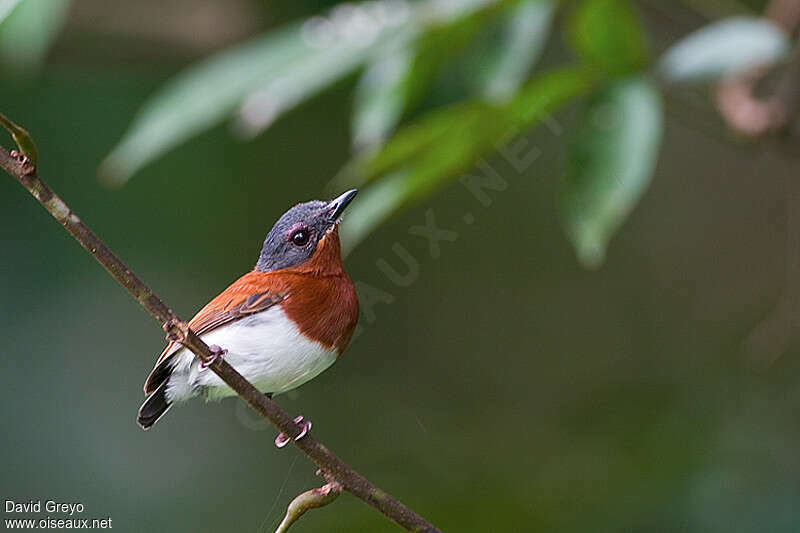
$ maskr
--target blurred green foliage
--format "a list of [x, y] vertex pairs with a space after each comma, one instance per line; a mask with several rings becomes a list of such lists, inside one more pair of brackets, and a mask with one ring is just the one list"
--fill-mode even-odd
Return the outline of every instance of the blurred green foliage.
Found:
[[[402, 206], [413, 200], [428, 195], [445, 181], [451, 179], [468, 170], [481, 157], [490, 155], [497, 147], [499, 141], [508, 138], [525, 127], [536, 123], [548, 117], [573, 96], [585, 92], [592, 86], [593, 76], [586, 70], [567, 68], [542, 75], [519, 90], [509, 102], [501, 105], [478, 100], [458, 104], [428, 113], [409, 126], [402, 129], [379, 149], [356, 158], [336, 177], [332, 190], [351, 186], [362, 187], [385, 178], [392, 183], [392, 187], [381, 187], [380, 199], [371, 196], [349, 215], [344, 229], [345, 249], [349, 250], [380, 223]], [[380, 202], [380, 210], [373, 207], [372, 202]], [[368, 210], [370, 216], [364, 216], [360, 210]]]
[[4, 0], [0, 5], [0, 65], [6, 73], [26, 73], [40, 68], [53, 40], [60, 30], [66, 16], [71, 0], [24, 0], [20, 2], [13, 0]]
[[580, 3], [570, 18], [568, 25], [569, 40], [576, 53], [584, 59], [587, 63], [600, 71], [609, 75], [623, 75], [641, 71], [647, 63], [647, 46], [644, 31], [633, 12], [630, 4], [625, 0], [585, 0]]
[[675, 45], [663, 55], [659, 66], [661, 74], [665, 79], [675, 82], [712, 81], [724, 76], [746, 71], [752, 66], [771, 62], [786, 56], [792, 47], [789, 36], [780, 31], [776, 31], [774, 24], [760, 18], [732, 17], [709, 24]]
[[[439, 185], [455, 178], [492, 150], [496, 139], [532, 127], [563, 104], [582, 99], [585, 106], [613, 91], [619, 77], [650, 78], [648, 92], [658, 92], [660, 83], [711, 79], [785, 56], [789, 48], [782, 30], [762, 20], [739, 18], [719, 22], [673, 46], [659, 63], [658, 78], [651, 71], [646, 33], [630, 0], [584, 0], [563, 3], [549, 0], [464, 0], [421, 2], [383, 1], [340, 5], [321, 15], [274, 30], [258, 40], [222, 52], [186, 70], [162, 88], [144, 105], [131, 127], [104, 162], [100, 172], [112, 182], [120, 183], [165, 151], [226, 119], [234, 119], [235, 131], [248, 138], [271, 126], [279, 116], [355, 71], [361, 71], [353, 111], [353, 159], [338, 176], [335, 187], [363, 186], [382, 177], [394, 184], [360, 202], [343, 228], [346, 249], [351, 249], [399, 208], [434, 191]], [[631, 116], [621, 116], [615, 142], [603, 142], [603, 136], [579, 135], [582, 149], [573, 151], [574, 160], [565, 179], [579, 183], [566, 189], [585, 193], [562, 195], [564, 226], [584, 266], [600, 265], [607, 245], [650, 181], [661, 135], [661, 107], [652, 103], [644, 114], [612, 97], [605, 104]], [[578, 61], [569, 67], [594, 78], [592, 91], [575, 89], [571, 83], [550, 84], [547, 73], [534, 72], [530, 84], [523, 83], [543, 50], [555, 10], [564, 10], [565, 36]], [[470, 72], [460, 102], [446, 102], [442, 110], [423, 106], [431, 87], [450, 63]], [[618, 165], [584, 165], [586, 152], [593, 154], [592, 161], [618, 161]], [[641, 143], [630, 137], [629, 131], [650, 132]], [[538, 100], [541, 112], [525, 113], [525, 105]], [[585, 201], [595, 191], [606, 200]], [[623, 162], [620, 153], [631, 159], [631, 164]]]
[[580, 125], [570, 151], [567, 176], [563, 183], [560, 199], [566, 231], [576, 248], [578, 256], [585, 265], [596, 266], [603, 261], [606, 247], [611, 237], [628, 215], [648, 186], [655, 166], [662, 135], [663, 122], [661, 96], [650, 80], [639, 76], [618, 81], [595, 93], [587, 103], [584, 119]]

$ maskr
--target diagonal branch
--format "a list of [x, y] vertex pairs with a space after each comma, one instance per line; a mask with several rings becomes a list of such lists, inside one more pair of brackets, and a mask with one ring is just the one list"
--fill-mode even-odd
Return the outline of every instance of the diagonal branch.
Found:
[[273, 401], [259, 391], [222, 358], [216, 358], [207, 345], [150, 289], [105, 245], [39, 177], [35, 165], [24, 155], [16, 151], [9, 152], [0, 146], [0, 166], [36, 198], [42, 205], [131, 295], [164, 329], [169, 339], [182, 343], [210, 367], [217, 375], [255, 410], [281, 431], [292, 438], [292, 442], [344, 489], [376, 509], [384, 515], [409, 531], [435, 532], [440, 531], [413, 511], [374, 485], [331, 452], [328, 448], [309, 434], [298, 441], [294, 440], [300, 433], [300, 428], [294, 423], [292, 418]]

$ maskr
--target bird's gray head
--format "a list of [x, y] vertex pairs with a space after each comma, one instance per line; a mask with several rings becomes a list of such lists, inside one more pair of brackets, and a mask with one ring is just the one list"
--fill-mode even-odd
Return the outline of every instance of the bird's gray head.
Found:
[[318, 201], [310, 201], [296, 205], [282, 215], [272, 228], [266, 238], [256, 266], [256, 270], [266, 272], [300, 265], [312, 257], [321, 239], [330, 231], [334, 230], [344, 210], [357, 194], [357, 190], [353, 189], [328, 202]]

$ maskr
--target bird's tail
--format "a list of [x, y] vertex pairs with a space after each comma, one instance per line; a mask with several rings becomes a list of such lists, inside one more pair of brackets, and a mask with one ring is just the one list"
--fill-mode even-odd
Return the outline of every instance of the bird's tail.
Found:
[[171, 405], [171, 403], [166, 396], [166, 389], [169, 380], [164, 380], [146, 399], [138, 411], [137, 422], [143, 429], [147, 430], [161, 418]]

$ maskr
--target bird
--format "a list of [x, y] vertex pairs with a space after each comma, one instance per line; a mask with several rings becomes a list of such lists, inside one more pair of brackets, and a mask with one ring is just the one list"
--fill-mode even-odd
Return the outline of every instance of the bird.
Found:
[[[359, 305], [353, 282], [344, 270], [341, 255], [338, 228], [343, 212], [359, 191], [352, 189], [329, 201], [311, 201], [295, 205], [279, 218], [267, 235], [254, 269], [240, 277], [198, 312], [187, 325], [209, 345], [214, 355], [222, 357], [261, 391], [269, 395], [284, 393], [309, 381], [331, 366], [348, 346], [358, 321]], [[198, 396], [212, 401], [236, 394], [187, 348], [174, 340], [164, 349], [144, 384], [145, 400], [138, 411], [137, 422], [144, 430], [152, 427], [172, 406]], [[301, 437], [310, 429], [310, 423], [299, 416], [295, 420], [301, 427]], [[275, 440], [279, 448], [289, 440], [282, 434]]]

